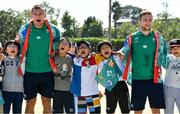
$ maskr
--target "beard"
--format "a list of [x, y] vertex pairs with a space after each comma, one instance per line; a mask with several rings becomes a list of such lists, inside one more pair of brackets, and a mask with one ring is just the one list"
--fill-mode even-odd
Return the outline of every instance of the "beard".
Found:
[[147, 32], [151, 31], [151, 26], [147, 27], [147, 26], [142, 27], [144, 26], [141, 26], [141, 30], [145, 32]]

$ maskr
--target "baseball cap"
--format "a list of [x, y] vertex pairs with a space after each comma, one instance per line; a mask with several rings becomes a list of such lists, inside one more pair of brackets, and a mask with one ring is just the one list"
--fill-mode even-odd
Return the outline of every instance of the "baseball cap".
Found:
[[176, 46], [180, 46], [180, 39], [172, 39], [169, 44], [170, 44], [170, 46], [171, 48]]

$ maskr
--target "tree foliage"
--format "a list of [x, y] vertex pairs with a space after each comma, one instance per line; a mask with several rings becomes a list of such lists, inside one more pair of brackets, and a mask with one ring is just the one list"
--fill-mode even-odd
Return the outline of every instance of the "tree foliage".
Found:
[[120, 29], [119, 28], [117, 34], [118, 32], [118, 38], [120, 38], [124, 39], [129, 35], [136, 31], [137, 31], [138, 27], [138, 24], [134, 24], [126, 22], [124, 23], [122, 23]]
[[169, 18], [170, 19], [166, 18], [171, 15], [169, 14], [166, 13], [166, 12], [162, 12], [164, 13], [158, 14], [158, 19], [155, 20], [153, 24], [153, 29], [160, 32], [167, 40], [170, 40], [176, 38], [180, 38], [180, 18], [171, 18], [173, 19]]
[[73, 18], [70, 16], [68, 11], [65, 11], [65, 12], [61, 20], [62, 20], [61, 24], [63, 29], [65, 30], [62, 34], [62, 36], [71, 37], [77, 37], [78, 35], [78, 31], [79, 33], [78, 29], [79, 30], [77, 22], [75, 19], [76, 18]]
[[55, 7], [50, 6], [49, 2], [43, 1], [45, 2], [43, 2], [39, 5], [43, 6], [43, 7], [45, 10], [46, 14], [46, 18], [48, 18], [53, 24], [57, 25], [59, 23], [57, 21], [59, 17], [60, 13], [60, 9], [59, 8], [57, 9], [53, 8]]
[[21, 18], [19, 18], [18, 12], [15, 11], [11, 9], [7, 11], [3, 11], [5, 10], [0, 11], [0, 26], [1, 24], [0, 29], [0, 42], [4, 43], [8, 40], [13, 39], [15, 38], [18, 30], [21, 25], [22, 21]]
[[91, 16], [87, 18], [88, 19], [84, 21], [84, 26], [83, 24], [81, 36], [84, 37], [99, 37], [103, 36], [103, 33], [102, 22], [98, 20], [93, 16]]
[[125, 18], [126, 19], [130, 19], [134, 22], [138, 22], [139, 18], [139, 15], [142, 10], [141, 8], [130, 5], [126, 5], [128, 6], [122, 7], [122, 13], [121, 18], [124, 19]]

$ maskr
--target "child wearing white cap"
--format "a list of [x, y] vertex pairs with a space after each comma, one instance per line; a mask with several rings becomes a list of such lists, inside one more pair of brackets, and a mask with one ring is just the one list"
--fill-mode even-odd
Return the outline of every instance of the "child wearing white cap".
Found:
[[175, 102], [178, 108], [180, 114], [180, 39], [174, 39], [170, 41], [170, 53], [167, 58], [168, 62], [167, 67], [164, 84], [165, 84], [164, 88], [165, 96], [165, 106], [166, 104], [165, 113], [168, 114], [173, 114], [174, 112], [174, 106]]

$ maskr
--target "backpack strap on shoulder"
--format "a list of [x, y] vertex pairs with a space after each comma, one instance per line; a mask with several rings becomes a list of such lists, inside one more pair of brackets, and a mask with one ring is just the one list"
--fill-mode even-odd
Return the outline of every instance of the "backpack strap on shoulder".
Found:
[[127, 80], [129, 67], [131, 58], [131, 49], [132, 39], [132, 35], [130, 35], [129, 37], [128, 35], [128, 40], [130, 51], [129, 49], [128, 57], [124, 71], [123, 75], [123, 79], [126, 80]]

